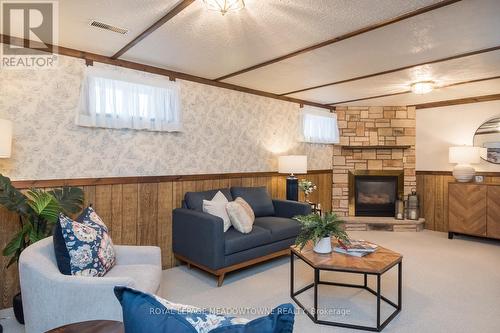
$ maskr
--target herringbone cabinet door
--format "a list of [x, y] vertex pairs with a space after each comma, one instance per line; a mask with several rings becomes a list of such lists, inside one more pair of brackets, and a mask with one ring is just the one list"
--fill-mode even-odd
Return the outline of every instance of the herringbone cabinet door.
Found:
[[500, 238], [500, 185], [498, 186], [488, 186], [488, 191], [487, 198], [488, 196], [487, 209], [487, 236], [494, 238]]
[[453, 183], [449, 185], [449, 221], [450, 231], [480, 236], [486, 236], [486, 219], [487, 191], [487, 186], [483, 185], [465, 184]]

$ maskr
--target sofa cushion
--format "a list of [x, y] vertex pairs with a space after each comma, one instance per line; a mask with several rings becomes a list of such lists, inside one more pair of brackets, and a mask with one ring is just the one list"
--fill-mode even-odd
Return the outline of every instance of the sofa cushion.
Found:
[[227, 211], [226, 206], [229, 202], [225, 196], [222, 192], [218, 191], [215, 195], [211, 200], [203, 200], [202, 208], [204, 212], [219, 217], [223, 220], [224, 224], [224, 228], [223, 229], [225, 233], [231, 226], [231, 221]]
[[225, 240], [225, 255], [227, 255], [238, 252], [264, 245], [272, 242], [271, 237], [271, 232], [263, 228], [256, 226], [255, 225], [250, 233], [244, 234], [240, 232], [233, 228], [231, 228], [224, 234]]
[[124, 327], [127, 333], [141, 333], [145, 332], [166, 333], [217, 333], [289, 333], [293, 332], [295, 308], [290, 304], [284, 304], [272, 310], [269, 315], [252, 320], [225, 316], [192, 306], [174, 303], [160, 297], [122, 286], [113, 289], [122, 307]]
[[106, 277], [124, 277], [131, 278], [134, 282], [133, 287], [141, 290], [145, 292], [156, 293], [161, 282], [161, 268], [160, 266], [144, 264], [138, 265], [124, 265], [116, 264], [106, 275]]
[[240, 197], [242, 198], [250, 205], [254, 212], [256, 217], [269, 216], [275, 215], [273, 203], [271, 198], [268, 192], [266, 187], [231, 187], [231, 194], [233, 198]]
[[220, 190], [229, 201], [233, 200], [230, 190], [227, 188], [223, 189], [217, 189], [208, 191], [198, 192], [186, 192], [184, 199], [185, 204], [187, 208], [195, 210], [201, 212], [203, 211], [203, 200], [212, 200], [219, 190]]
[[296, 237], [299, 233], [301, 229], [300, 223], [293, 219], [270, 216], [268, 217], [262, 217], [256, 218], [254, 224], [254, 228], [258, 226], [267, 230], [271, 232], [271, 238], [272, 242], [278, 241], [290, 238]]
[[245, 200], [238, 196], [234, 201], [227, 204], [226, 207], [227, 213], [229, 216], [232, 226], [238, 231], [245, 234], [250, 233], [252, 229], [255, 218], [254, 212], [250, 206]]

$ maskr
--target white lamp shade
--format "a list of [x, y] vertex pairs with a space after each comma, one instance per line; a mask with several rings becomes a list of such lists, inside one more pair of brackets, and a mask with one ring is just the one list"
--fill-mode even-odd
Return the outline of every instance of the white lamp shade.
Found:
[[0, 158], [9, 158], [11, 157], [12, 135], [12, 122], [8, 120], [6, 120], [0, 119]]
[[480, 147], [466, 146], [458, 146], [454, 147], [449, 147], [449, 162], [459, 164], [476, 164], [480, 163], [480, 155], [481, 149]]
[[286, 156], [279, 156], [279, 167], [278, 169], [279, 173], [290, 174], [307, 174], [307, 155], [288, 155]]

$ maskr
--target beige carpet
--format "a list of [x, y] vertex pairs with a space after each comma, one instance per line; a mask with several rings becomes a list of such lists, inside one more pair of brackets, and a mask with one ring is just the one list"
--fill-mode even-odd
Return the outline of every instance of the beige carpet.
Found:
[[[484, 241], [465, 237], [447, 240], [447, 234], [428, 231], [417, 233], [351, 232], [352, 237], [373, 241], [403, 254], [403, 310], [384, 330], [384, 332], [426, 332], [500, 332], [500, 242]], [[252, 318], [281, 303], [291, 302], [289, 295], [289, 258], [283, 258], [228, 275], [222, 288], [217, 288], [214, 278], [195, 269], [189, 270], [184, 266], [164, 271], [164, 277], [161, 295], [172, 301], [233, 312], [245, 317]], [[320, 308], [333, 309], [334, 314], [322, 318], [373, 326], [375, 319], [375, 297], [367, 292], [356, 289], [326, 286], [321, 286], [319, 291], [320, 297]], [[295, 332], [353, 332], [354, 330], [316, 325], [303, 313], [299, 313], [296, 318]], [[382, 291], [385, 296], [395, 300], [397, 288], [396, 269], [384, 274], [382, 282]], [[312, 280], [312, 270], [297, 261], [296, 282], [298, 288]], [[325, 273], [321, 278], [354, 283], [362, 281], [360, 277], [336, 273]], [[23, 331], [11, 320], [2, 320], [5, 333], [16, 333]], [[312, 307], [312, 293], [301, 295], [302, 302]], [[392, 308], [384, 306], [382, 318], [388, 315]], [[1, 311], [0, 317], [10, 315], [8, 311]], [[375, 281], [371, 280], [372, 288]]]

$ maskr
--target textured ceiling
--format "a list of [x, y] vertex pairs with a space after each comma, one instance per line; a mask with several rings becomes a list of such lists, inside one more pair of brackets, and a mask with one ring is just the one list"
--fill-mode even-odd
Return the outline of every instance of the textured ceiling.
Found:
[[[213, 79], [321, 42], [438, 2], [438, 0], [245, 0], [247, 6], [244, 10], [224, 16], [206, 10], [201, 0], [197, 0], [183, 11], [124, 54], [120, 58]], [[476, 50], [500, 45], [500, 0], [463, 0], [458, 2], [282, 61], [224, 80], [226, 82], [269, 92], [284, 93], [452, 56]], [[114, 54], [177, 4], [179, 0], [149, 0], [145, 1], [125, 0], [60, 0], [60, 45], [109, 56]], [[481, 79], [500, 75], [500, 50], [396, 72], [388, 74], [297, 93], [290, 96], [322, 103], [331, 103], [405, 91], [413, 81], [430, 78], [442, 86], [464, 81]], [[352, 103], [358, 105], [403, 105], [427, 102], [433, 100], [467, 97], [472, 93], [484, 95], [483, 91], [498, 91], [498, 79], [440, 89], [426, 95], [406, 94]], [[130, 33], [124, 36], [90, 27], [88, 23], [92, 19], [130, 29]]]
[[[300, 55], [272, 65], [231, 78], [227, 82], [278, 93], [283, 93], [331, 82], [438, 59], [488, 47], [500, 45], [500, 20], [495, 13], [500, 12], [500, 0], [484, 0], [462, 2], [435, 10], [352, 38], [347, 40]], [[481, 6], [477, 6], [477, 1], [481, 2]]]
[[137, 47], [125, 54], [124, 59], [139, 61], [158, 66], [168, 64], [169, 68], [209, 78], [215, 78], [240, 69], [296, 50], [399, 15], [437, 1], [377, 0], [377, 6], [373, 6], [373, 2], [364, 0], [302, 0], [298, 1], [284, 0], [247, 0], [245, 10], [232, 15], [222, 16], [216, 12], [207, 12], [200, 0], [196, 2], [146, 39]]
[[374, 77], [316, 89], [290, 95], [292, 97], [310, 100], [314, 100], [324, 104], [327, 104], [367, 97], [399, 92], [408, 91], [412, 82], [423, 81], [434, 81], [437, 86], [446, 86], [454, 83], [481, 79], [491, 77], [500, 76], [500, 50], [438, 63], [415, 67], [408, 69]]
[[[130, 0], [64, 0], [59, 2], [59, 45], [110, 56], [120, 49], [154, 22], [164, 15], [176, 4], [178, 0], [148, 0], [144, 1]], [[126, 36], [89, 26], [89, 22], [94, 19], [112, 25], [131, 30]]]
[[365, 100], [361, 101], [342, 104], [344, 105], [367, 106], [412, 105], [463, 98], [489, 95], [498, 94], [500, 91], [500, 79], [485, 81], [461, 85], [454, 86], [442, 89], [437, 89], [425, 95], [419, 95], [411, 93], [374, 99]]

